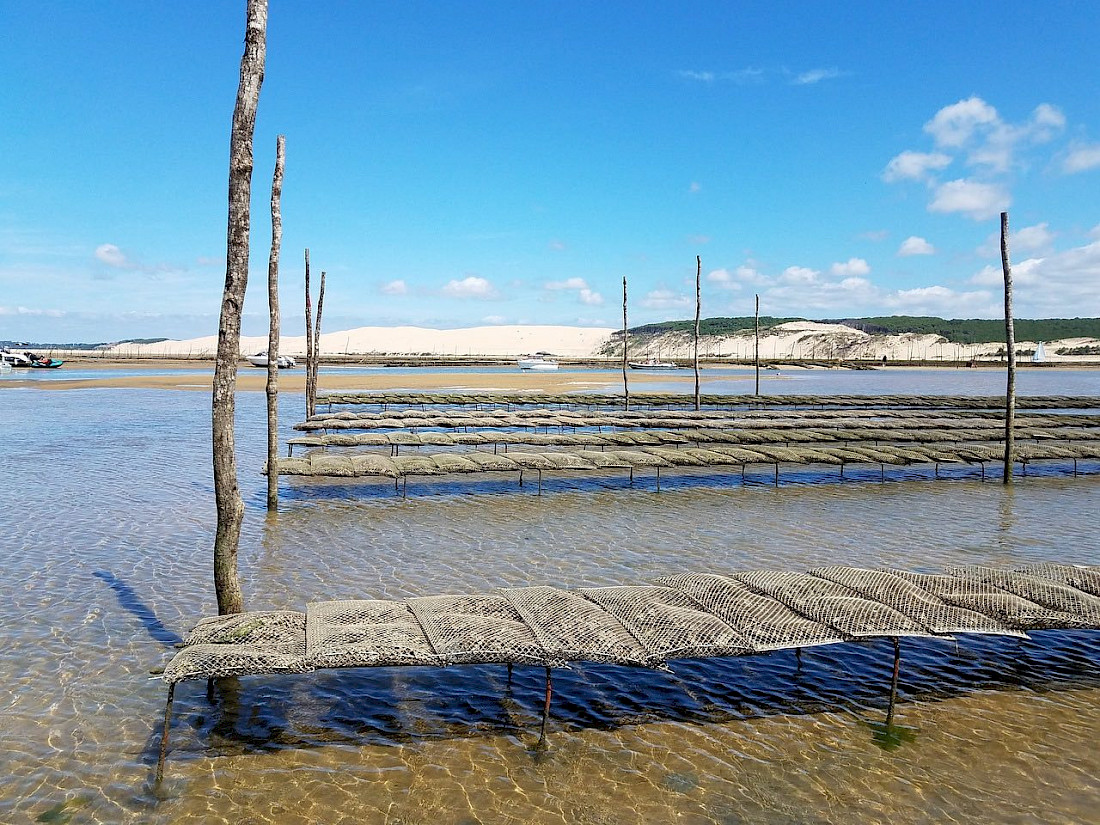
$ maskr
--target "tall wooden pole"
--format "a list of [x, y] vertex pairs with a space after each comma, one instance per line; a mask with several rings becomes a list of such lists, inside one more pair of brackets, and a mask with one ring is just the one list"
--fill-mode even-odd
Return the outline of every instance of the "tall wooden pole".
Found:
[[629, 391], [627, 374], [628, 366], [628, 350], [627, 345], [628, 337], [627, 314], [627, 280], [625, 276], [623, 278], [623, 341], [622, 368], [624, 391], [624, 409], [628, 411], [630, 407]]
[[305, 357], [306, 364], [305, 387], [306, 418], [308, 419], [313, 413], [311, 401], [312, 397], [311, 388], [311, 369], [313, 349], [313, 343], [312, 339], [313, 329], [310, 290], [310, 264], [309, 249], [305, 248], [305, 270], [304, 274], [305, 288], [305, 346], [306, 350]]
[[309, 386], [311, 395], [310, 400], [310, 414], [314, 414], [316, 407], [317, 385], [317, 379], [319, 367], [320, 349], [321, 323], [325, 290], [326, 272], [322, 271], [321, 275], [314, 332], [312, 338], [312, 360], [308, 366], [310, 377]]
[[759, 350], [759, 294], [755, 295], [755, 337], [754, 352], [755, 374], [755, 395], [760, 396], [760, 373]]
[[212, 396], [212, 436], [213, 470], [217, 524], [213, 554], [214, 582], [220, 615], [241, 612], [244, 606], [237, 563], [238, 549], [244, 511], [237, 476], [234, 421], [237, 366], [240, 355], [240, 327], [248, 273], [250, 225], [250, 195], [253, 164], [253, 137], [266, 55], [266, 29], [268, 6], [266, 0], [247, 0], [245, 46], [241, 61], [239, 83], [232, 122], [228, 187], [227, 264], [220, 319]]
[[700, 410], [701, 404], [699, 366], [699, 347], [701, 302], [701, 258], [697, 254], [696, 302], [696, 310], [694, 332], [694, 406], [696, 411]]
[[268, 275], [269, 330], [268, 353], [268, 367], [266, 389], [267, 411], [267, 508], [276, 511], [278, 504], [278, 366], [280, 335], [280, 312], [278, 298], [278, 270], [282, 233], [281, 210], [281, 196], [285, 164], [285, 137], [280, 134], [277, 138], [276, 159], [271, 194], [271, 209], [272, 235]]
[[1007, 211], [1000, 214], [1001, 222], [1001, 252], [1004, 281], [1004, 299], [1006, 334], [1007, 362], [1006, 412], [1005, 419], [1005, 445], [1003, 479], [1004, 484], [1011, 484], [1014, 459], [1014, 419], [1016, 402], [1015, 393], [1015, 373], [1016, 365], [1012, 303], [1012, 279], [1008, 233], [1009, 221]]

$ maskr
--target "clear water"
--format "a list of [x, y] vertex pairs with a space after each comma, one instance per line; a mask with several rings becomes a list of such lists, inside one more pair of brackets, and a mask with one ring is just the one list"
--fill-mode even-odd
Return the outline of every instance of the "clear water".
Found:
[[[536, 750], [543, 695], [543, 671], [518, 667], [510, 686], [504, 667], [360, 670], [246, 679], [209, 706], [201, 682], [179, 686], [166, 780], [158, 790], [151, 785], [166, 687], [150, 677], [197, 618], [215, 613], [210, 562], [214, 521], [207, 394], [148, 390], [0, 390], [0, 470], [5, 498], [0, 514], [0, 673], [0, 821], [96, 823], [603, 823], [1096, 822], [1100, 800], [1100, 633], [1038, 632], [1031, 641], [966, 639], [954, 644], [904, 640], [900, 703], [891, 732], [882, 732], [892, 653], [887, 643], [840, 645], [791, 654], [676, 663], [669, 674], [583, 664], [555, 673], [549, 752]], [[950, 563], [1010, 564], [1050, 559], [1100, 564], [1100, 473], [1032, 472], [1010, 489], [967, 473], [936, 482], [926, 470], [890, 476], [784, 471], [782, 486], [772, 487], [770, 471], [747, 478], [663, 474], [659, 495], [648, 478], [547, 476], [542, 497], [513, 479], [412, 484], [406, 500], [385, 484], [347, 485], [284, 481], [282, 512], [271, 518], [264, 509], [264, 394], [243, 392], [238, 399], [241, 486], [247, 509], [240, 559], [248, 608], [300, 608], [313, 600], [471, 592], [535, 583], [571, 586], [635, 583], [670, 572], [848, 564], [927, 569]], [[300, 395], [282, 402], [283, 438], [303, 412]]]

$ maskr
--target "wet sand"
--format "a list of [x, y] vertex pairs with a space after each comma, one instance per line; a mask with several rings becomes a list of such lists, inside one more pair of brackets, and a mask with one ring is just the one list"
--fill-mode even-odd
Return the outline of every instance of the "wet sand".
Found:
[[[567, 368], [557, 371], [478, 372], [474, 367], [468, 372], [441, 372], [426, 367], [422, 373], [381, 369], [374, 371], [343, 371], [322, 366], [318, 378], [320, 392], [331, 390], [481, 390], [563, 392], [621, 388], [621, 376], [611, 372], [571, 371]], [[148, 370], [148, 374], [67, 379], [58, 378], [45, 381], [9, 375], [0, 386], [58, 390], [100, 388], [169, 389], [206, 391], [212, 388], [213, 364], [209, 362], [152, 360], [142, 361], [97, 359], [71, 362], [74, 369], [85, 370]], [[630, 386], [638, 386], [656, 382], [683, 382], [686, 391], [690, 391], [695, 377], [690, 369], [675, 373], [630, 373]], [[265, 391], [268, 371], [246, 365], [238, 369], [237, 388], [242, 391]], [[280, 371], [278, 378], [279, 392], [304, 393], [305, 369]]]

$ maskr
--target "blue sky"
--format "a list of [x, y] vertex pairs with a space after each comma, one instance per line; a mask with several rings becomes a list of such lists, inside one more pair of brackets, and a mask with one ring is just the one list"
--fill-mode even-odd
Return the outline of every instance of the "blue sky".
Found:
[[[503, 322], [619, 326], [622, 277], [629, 278], [632, 324], [693, 316], [696, 254], [703, 258], [703, 315], [750, 315], [758, 292], [763, 314], [827, 318], [888, 314], [995, 317], [1003, 310], [997, 215], [1007, 207], [1011, 217], [1017, 317], [1100, 316], [1100, 66], [1095, 47], [1100, 5], [1062, 2], [1040, 4], [699, 2], [293, 2], [271, 0], [266, 71], [256, 130], [252, 262], [244, 332], [264, 334], [270, 221], [268, 204], [276, 134], [287, 135], [281, 289], [285, 333], [301, 334], [302, 249], [310, 247], [313, 272], [328, 271], [325, 328], [408, 324], [448, 328]], [[243, 2], [0, 2], [5, 41], [0, 63], [0, 340], [97, 341], [159, 336], [185, 338], [215, 334], [224, 274], [228, 139], [242, 47]]]

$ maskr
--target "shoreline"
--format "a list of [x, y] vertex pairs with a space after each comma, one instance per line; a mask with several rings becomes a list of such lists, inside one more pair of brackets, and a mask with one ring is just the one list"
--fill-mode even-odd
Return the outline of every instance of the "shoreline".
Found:
[[[514, 367], [514, 360], [481, 359], [475, 364], [464, 358], [429, 364], [390, 364], [324, 359], [319, 376], [319, 390], [450, 390], [562, 392], [622, 388], [618, 364], [590, 360], [562, 361], [561, 371], [480, 372], [477, 367]], [[72, 368], [87, 371], [132, 370], [140, 374], [121, 376], [33, 379], [12, 371], [0, 380], [0, 388], [75, 389], [165, 389], [209, 391], [213, 383], [213, 361], [158, 358], [96, 358], [67, 360]], [[829, 369], [900, 371], [953, 369], [980, 372], [1005, 369], [1004, 363], [981, 363], [969, 368], [965, 363], [876, 364], [850, 362], [843, 366], [780, 361], [770, 363], [780, 369], [761, 371], [761, 380], [776, 381], [792, 374]], [[631, 386], [672, 382], [693, 385], [694, 373], [690, 366], [676, 371], [658, 372], [632, 370], [628, 373]], [[262, 392], [266, 389], [267, 369], [255, 368], [243, 361], [238, 365], [237, 390]], [[703, 362], [701, 369], [729, 371], [721, 380], [753, 380], [753, 364], [722, 362]], [[279, 371], [279, 392], [305, 392], [305, 368]], [[1100, 370], [1100, 364], [1049, 363], [1018, 365], [1021, 370]], [[343, 374], [338, 370], [325, 371], [323, 367], [378, 366], [377, 372]], [[468, 368], [468, 371], [436, 372], [439, 367]], [[607, 369], [606, 375], [574, 370]], [[394, 365], [414, 372], [384, 369]]]

